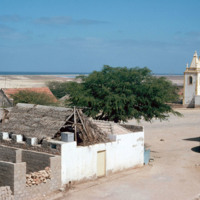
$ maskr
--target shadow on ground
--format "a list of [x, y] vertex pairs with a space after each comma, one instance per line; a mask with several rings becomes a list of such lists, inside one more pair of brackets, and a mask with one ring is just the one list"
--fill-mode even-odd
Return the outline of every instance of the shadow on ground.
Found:
[[200, 137], [194, 137], [196, 138], [190, 138], [184, 139], [182, 140], [193, 141], [200, 142]]
[[194, 137], [196, 138], [192, 138], [182, 139], [188, 141], [192, 141], [199, 142], [199, 146], [193, 147], [191, 150], [197, 153], [200, 153], [200, 137]]
[[200, 153], [200, 144], [199, 146], [193, 147], [191, 150], [197, 153]]

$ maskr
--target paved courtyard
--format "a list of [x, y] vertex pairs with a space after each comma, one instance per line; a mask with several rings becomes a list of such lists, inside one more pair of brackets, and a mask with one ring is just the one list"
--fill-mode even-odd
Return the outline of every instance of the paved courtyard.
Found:
[[[171, 116], [169, 120], [164, 122], [156, 121], [152, 123], [142, 122], [141, 123], [145, 128], [145, 143], [151, 150], [151, 154], [152, 162], [147, 166], [137, 169], [132, 169], [109, 176], [85, 183], [73, 186], [69, 191], [62, 194], [63, 195], [56, 199], [78, 200], [96, 200], [103, 199], [108, 200], [112, 199], [117, 200], [193, 200], [199, 196], [200, 200], [200, 144], [199, 140], [200, 134], [200, 109], [180, 109], [179, 111], [184, 115], [182, 118]], [[134, 120], [129, 123], [136, 123]]]

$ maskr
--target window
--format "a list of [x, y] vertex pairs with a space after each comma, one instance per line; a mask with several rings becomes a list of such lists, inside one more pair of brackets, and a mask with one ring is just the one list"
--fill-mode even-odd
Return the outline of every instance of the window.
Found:
[[189, 84], [192, 84], [193, 83], [193, 79], [191, 75], [189, 78]]

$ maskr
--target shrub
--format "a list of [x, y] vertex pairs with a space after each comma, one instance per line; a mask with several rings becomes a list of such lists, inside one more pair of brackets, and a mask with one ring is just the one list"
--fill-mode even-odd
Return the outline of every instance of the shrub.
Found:
[[13, 98], [14, 104], [21, 103], [40, 104], [38, 105], [54, 105], [56, 104], [54, 99], [50, 95], [43, 93], [39, 93], [31, 91], [23, 90], [25, 91], [20, 91], [17, 93], [10, 96]]

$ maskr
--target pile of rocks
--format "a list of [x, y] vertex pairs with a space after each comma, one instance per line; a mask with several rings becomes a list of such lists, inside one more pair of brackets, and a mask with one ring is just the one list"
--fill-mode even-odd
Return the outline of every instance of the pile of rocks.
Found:
[[46, 167], [45, 170], [41, 170], [37, 172], [33, 172], [31, 173], [26, 175], [26, 187], [31, 187], [33, 185], [37, 185], [41, 183], [46, 183], [48, 179], [51, 179], [51, 171], [49, 167]]

